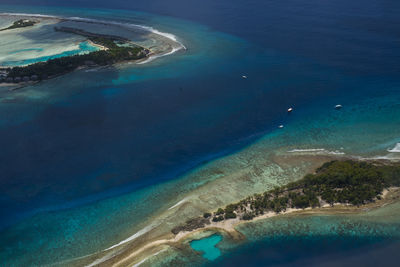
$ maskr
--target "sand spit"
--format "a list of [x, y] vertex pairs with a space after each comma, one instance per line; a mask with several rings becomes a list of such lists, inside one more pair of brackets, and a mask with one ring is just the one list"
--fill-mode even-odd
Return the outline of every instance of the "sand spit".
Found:
[[[182, 196], [168, 204], [165, 209], [151, 218], [143, 225], [155, 225], [155, 227], [128, 242], [119, 241], [112, 245], [112, 249], [98, 253], [76, 261], [76, 266], [89, 265], [102, 257], [104, 262], [97, 261], [97, 266], [132, 266], [166, 247], [180, 248], [184, 242], [207, 230], [222, 231], [233, 238], [239, 240], [245, 238], [234, 228], [239, 224], [244, 222], [237, 219], [211, 224], [191, 232], [181, 232], [175, 235], [170, 230], [176, 226], [183, 224], [186, 220], [200, 216], [205, 212], [211, 212], [218, 208], [237, 201], [255, 193], [260, 193], [278, 186], [300, 178], [305, 174], [312, 171], [325, 162], [339, 157], [339, 155], [314, 155], [310, 154], [304, 155], [297, 155], [297, 153], [286, 153], [287, 149], [277, 150], [272, 150], [268, 147], [262, 147], [252, 151], [252, 155], [248, 154], [247, 150], [210, 163], [191, 174], [194, 180], [200, 180], [203, 184], [186, 195]], [[111, 258], [105, 257], [110, 251], [115, 255]], [[265, 219], [275, 214], [264, 214]], [[140, 229], [130, 234], [135, 235]], [[289, 212], [296, 212], [295, 209]]]
[[117, 267], [124, 266], [139, 266], [151, 257], [165, 251], [168, 246], [175, 247], [182, 246], [182, 243], [201, 237], [201, 233], [209, 231], [216, 232], [222, 232], [239, 241], [245, 238], [242, 233], [236, 230], [236, 227], [241, 224], [245, 224], [278, 216], [288, 216], [321, 215], [355, 214], [372, 210], [392, 203], [399, 200], [400, 194], [400, 189], [394, 187], [384, 191], [382, 200], [358, 207], [348, 205], [334, 204], [334, 206], [326, 205], [319, 208], [293, 209], [294, 208], [288, 209], [284, 212], [277, 214], [273, 212], [270, 212], [255, 218], [251, 221], [245, 221], [237, 219], [226, 220], [222, 222], [213, 222], [208, 226], [188, 232], [181, 232], [172, 238], [155, 240], [144, 244], [139, 248], [126, 253], [121, 254], [112, 259], [109, 257], [101, 258], [105, 261], [100, 262], [98, 261], [93, 265], [87, 265], [90, 266], [113, 266]]
[[174, 237], [176, 238], [154, 241], [149, 243], [132, 253], [127, 257], [113, 264], [112, 266], [128, 266], [132, 260], [136, 260], [142, 252], [146, 256], [146, 250], [151, 248], [155, 249], [157, 247], [162, 245], [177, 246], [181, 243], [190, 240], [198, 238], [198, 235], [207, 231], [222, 232], [229, 235], [232, 238], [238, 240], [242, 240], [246, 237], [235, 228], [241, 224], [245, 224], [280, 216], [292, 216], [329, 215], [348, 214], [346, 215], [357, 214], [373, 210], [393, 203], [399, 199], [400, 195], [400, 188], [396, 187], [393, 187], [388, 190], [387, 189], [383, 192], [381, 200], [358, 207], [349, 205], [335, 204], [333, 206], [325, 205], [319, 208], [315, 208], [297, 209], [291, 208], [279, 214], [273, 212], [269, 212], [261, 216], [256, 217], [251, 221], [245, 221], [237, 219], [226, 220], [222, 222], [213, 222], [208, 226], [188, 232], [181, 232]]

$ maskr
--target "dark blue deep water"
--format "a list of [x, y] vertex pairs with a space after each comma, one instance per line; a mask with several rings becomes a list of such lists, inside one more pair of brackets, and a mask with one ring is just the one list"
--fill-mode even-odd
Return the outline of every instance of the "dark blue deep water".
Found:
[[311, 237], [308, 238], [303, 236], [277, 239], [272, 241], [268, 240], [252, 243], [225, 255], [207, 266], [322, 266], [397, 266], [398, 262], [397, 252], [400, 247], [399, 241], [389, 241], [385, 239], [363, 237], [361, 238], [342, 238], [327, 235], [329, 236]]
[[[149, 216], [164, 204], [151, 198], [153, 191], [141, 191], [171, 180], [209, 161], [243, 148], [264, 134], [276, 129], [278, 124], [298, 121], [300, 114], [288, 118], [285, 110], [289, 105], [304, 110], [303, 116], [318, 114], [321, 108], [339, 103], [350, 106], [378, 98], [390, 102], [393, 108], [385, 115], [387, 104], [373, 103], [376, 130], [383, 125], [396, 127], [382, 135], [356, 140], [350, 148], [361, 154], [388, 148], [398, 141], [400, 80], [400, 2], [396, 0], [211, 0], [149, 0], [145, 1], [103, 0], [1, 0], [0, 12], [23, 12], [74, 15], [134, 22], [153, 26], [181, 37], [189, 51], [160, 60], [161, 64], [129, 70], [104, 70], [92, 73], [76, 73], [36, 86], [39, 92], [45, 92], [51, 97], [26, 99], [23, 95], [9, 101], [3, 94], [0, 110], [0, 246], [9, 248], [5, 255], [10, 259], [30, 253], [39, 241], [54, 248], [69, 246], [79, 249], [75, 244], [85, 244], [84, 229], [94, 229], [96, 224], [108, 226], [102, 209], [117, 212], [114, 204], [105, 204], [101, 208], [86, 206], [98, 201], [135, 192], [133, 210], [142, 216]], [[370, 262], [369, 253], [364, 260], [361, 251], [376, 250], [377, 257], [393, 253], [399, 246], [388, 241], [339, 240], [334, 243], [326, 243], [324, 238], [306, 241], [294, 238], [289, 241], [258, 242], [242, 248], [237, 252], [225, 255], [217, 265], [232, 266], [316, 265], [331, 258], [345, 257], [352, 248], [355, 264]], [[74, 221], [65, 221], [57, 211], [80, 214], [85, 212], [73, 208], [92, 211], [92, 219], [76, 215]], [[155, 203], [145, 208], [140, 205], [145, 198]], [[105, 248], [100, 238], [92, 250]], [[302, 256], [308, 250], [313, 256], [310, 260]], [[284, 243], [287, 254], [282, 254], [280, 248]], [[61, 236], [59, 240], [48, 241], [57, 234]], [[342, 144], [335, 139], [325, 143]], [[248, 81], [241, 78], [242, 74], [249, 75]], [[389, 256], [387, 265], [394, 264]], [[70, 252], [74, 257], [80, 253]]]

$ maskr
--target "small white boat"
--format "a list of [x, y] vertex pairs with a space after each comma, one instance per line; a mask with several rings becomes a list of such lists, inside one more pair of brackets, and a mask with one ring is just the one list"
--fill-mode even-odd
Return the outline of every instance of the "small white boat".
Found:
[[245, 75], [242, 76], [243, 79], [247, 79], [247, 76]]
[[288, 108], [287, 112], [288, 110], [288, 114], [289, 113], [293, 111], [293, 108], [291, 107], [289, 108]]
[[280, 130], [281, 129], [284, 128], [284, 125], [279, 125]]
[[342, 105], [338, 104], [339, 105], [335, 105], [335, 109], [337, 109], [337, 110], [342, 108]]

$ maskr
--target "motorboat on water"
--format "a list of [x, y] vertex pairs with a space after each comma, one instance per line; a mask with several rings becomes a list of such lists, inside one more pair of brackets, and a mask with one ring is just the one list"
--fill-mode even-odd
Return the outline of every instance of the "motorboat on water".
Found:
[[338, 110], [342, 108], [342, 105], [338, 104], [339, 105], [335, 105], [335, 109]]

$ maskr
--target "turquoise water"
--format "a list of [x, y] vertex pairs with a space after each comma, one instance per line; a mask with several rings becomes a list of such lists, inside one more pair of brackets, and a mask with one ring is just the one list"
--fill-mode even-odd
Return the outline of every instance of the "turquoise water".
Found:
[[[15, 61], [7, 61], [1, 62], [2, 65], [11, 67], [14, 66], [22, 66], [36, 63], [40, 62], [44, 62], [51, 59], [62, 58], [60, 57], [71, 56], [81, 54], [85, 54], [99, 50], [99, 48], [91, 45], [88, 41], [79, 43], [79, 48], [77, 49], [62, 52], [62, 53], [39, 57]], [[14, 51], [10, 54], [13, 54], [30, 51], [43, 51], [43, 49], [39, 48], [29, 48], [21, 50], [15, 51]]]
[[190, 246], [196, 251], [202, 252], [202, 256], [207, 259], [212, 261], [213, 260], [217, 259], [221, 254], [219, 248], [215, 246], [222, 240], [222, 236], [218, 234], [215, 234], [208, 237], [203, 238], [199, 240], [194, 240], [190, 242]]
[[[292, 1], [291, 5], [276, 2], [271, 7], [268, 0], [242, 4], [222, 1], [207, 3], [203, 1], [197, 17], [209, 14], [211, 18], [195, 22], [145, 13], [119, 10], [74, 8], [6, 7], [5, 11], [41, 13], [87, 17], [150, 25], [162, 31], [174, 33], [189, 49], [147, 64], [108, 68], [90, 72], [80, 71], [14, 92], [0, 92], [0, 155], [1, 185], [0, 204], [1, 220], [0, 257], [9, 266], [45, 265], [80, 257], [105, 249], [148, 227], [156, 214], [167, 210], [191, 192], [217, 180], [226, 173], [247, 167], [265, 151], [254, 149], [260, 146], [271, 152], [280, 147], [296, 148], [324, 148], [362, 156], [387, 156], [387, 150], [399, 142], [400, 122], [399, 94], [400, 90], [398, 51], [396, 46], [397, 23], [383, 23], [375, 13], [381, 10], [359, 2], [354, 8], [364, 16], [353, 16], [351, 3], [336, 1], [329, 9], [317, 2], [307, 8]], [[396, 223], [381, 221], [373, 223], [351, 219], [323, 218], [297, 220], [299, 228], [284, 219], [245, 233], [255, 242], [260, 241], [253, 236], [272, 238], [276, 227], [278, 238], [268, 248], [312, 235], [316, 247], [344, 232], [350, 238], [361, 238], [377, 231], [377, 239], [389, 240], [398, 229]], [[232, 160], [232, 165], [222, 164], [217, 172], [195, 177], [188, 175], [202, 168], [208, 168], [207, 163], [246, 148], [250, 149], [239, 162]], [[158, 8], [160, 13], [189, 15], [181, 1], [170, 8]], [[396, 7], [383, 11], [389, 22], [399, 20]], [[182, 220], [201, 214], [202, 210], [184, 211]], [[292, 105], [295, 111], [288, 117], [286, 109]], [[334, 104], [343, 104], [343, 109], [339, 111], [333, 109]], [[365, 21], [382, 23], [368, 28]], [[285, 124], [285, 129], [277, 130], [279, 124]], [[351, 243], [350, 248], [358, 248], [358, 243]], [[246, 147], [257, 140], [256, 147]], [[321, 225], [331, 226], [318, 231]], [[224, 239], [217, 246], [223, 248]], [[239, 255], [245, 259], [248, 252]], [[221, 195], [231, 193], [221, 190]], [[248, 187], [254, 186], [249, 180]]]

